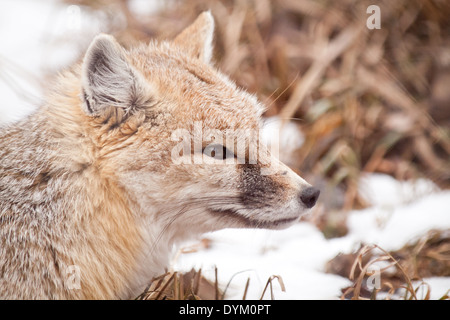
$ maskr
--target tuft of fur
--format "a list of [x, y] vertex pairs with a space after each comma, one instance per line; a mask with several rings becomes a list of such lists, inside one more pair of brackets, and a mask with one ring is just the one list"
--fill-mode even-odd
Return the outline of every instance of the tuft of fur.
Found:
[[[243, 140], [242, 130], [257, 130], [263, 108], [255, 97], [242, 90], [210, 64], [214, 23], [210, 12], [205, 12], [172, 42], [144, 44], [126, 51], [109, 35], [100, 35], [93, 40], [82, 63], [61, 75], [45, 105], [25, 119], [0, 129], [0, 299], [119, 299], [133, 297], [142, 291], [151, 278], [165, 271], [173, 245], [204, 232], [233, 227], [283, 228], [295, 221], [307, 209], [298, 195], [310, 185], [265, 150], [254, 163], [223, 165], [224, 160], [208, 157], [208, 163], [199, 161], [205, 158], [200, 148], [182, 156], [195, 159], [193, 164], [173, 163], [172, 152], [179, 142], [173, 139], [173, 133], [181, 129], [194, 134], [212, 129], [222, 132], [236, 130], [231, 142], [222, 140], [223, 148], [233, 149], [235, 142]], [[271, 175], [260, 174], [268, 161], [276, 164], [276, 173]]]

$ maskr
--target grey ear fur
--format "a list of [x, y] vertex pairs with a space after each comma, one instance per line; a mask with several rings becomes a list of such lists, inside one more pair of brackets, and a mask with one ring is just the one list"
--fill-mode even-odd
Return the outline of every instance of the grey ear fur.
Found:
[[83, 106], [86, 113], [90, 115], [99, 115], [107, 107], [123, 108], [126, 114], [139, 103], [139, 97], [143, 96], [140, 91], [143, 83], [141, 76], [128, 62], [123, 49], [112, 36], [104, 34], [99, 34], [92, 42], [87, 51], [83, 61], [82, 70], [82, 91]]

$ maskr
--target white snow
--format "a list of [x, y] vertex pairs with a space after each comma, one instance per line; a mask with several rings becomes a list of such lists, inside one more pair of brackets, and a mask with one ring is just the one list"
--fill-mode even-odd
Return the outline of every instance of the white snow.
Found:
[[[214, 280], [214, 266], [218, 268], [220, 282], [223, 288], [232, 278], [227, 297], [241, 299], [247, 277], [251, 279], [247, 299], [259, 299], [269, 277], [280, 275], [287, 290], [283, 293], [277, 279], [272, 280], [275, 299], [337, 299], [341, 294], [341, 289], [351, 284], [348, 279], [324, 272], [325, 263], [340, 252], [348, 253], [357, 249], [361, 243], [375, 243], [387, 250], [394, 250], [426, 234], [430, 229], [450, 230], [450, 191], [442, 191], [429, 181], [401, 182], [384, 175], [367, 175], [361, 182], [361, 191], [372, 204], [368, 209], [349, 212], [348, 219], [349, 234], [344, 237], [328, 240], [312, 224], [304, 222], [282, 231], [230, 229], [204, 235], [211, 241], [211, 248], [198, 250], [194, 253], [180, 255], [173, 265], [173, 269], [189, 271], [192, 267], [202, 268], [203, 274]], [[47, 84], [45, 76], [54, 72], [78, 59], [96, 33], [109, 31], [111, 27], [104, 13], [92, 11], [80, 6], [72, 6], [53, 0], [2, 0], [0, 5], [0, 92], [2, 99], [0, 106], [0, 125], [13, 121], [31, 112], [42, 100], [43, 88]], [[287, 123], [279, 135], [280, 121], [275, 117], [266, 121], [263, 138], [270, 141], [279, 136], [280, 158], [288, 158], [291, 151], [303, 144], [303, 135], [293, 123]], [[431, 287], [431, 299], [439, 299], [450, 289], [450, 278], [437, 277], [424, 279]], [[156, 7], [152, 7], [142, 0], [132, 0], [130, 10], [135, 13], [146, 13], [158, 9], [162, 1], [152, 0]], [[119, 28], [124, 27], [124, 17], [116, 16], [113, 23]], [[268, 290], [263, 298], [271, 298]]]
[[263, 120], [261, 133], [260, 133], [262, 142], [270, 148], [272, 154], [277, 155], [280, 160], [289, 165], [289, 162], [294, 151], [301, 147], [304, 141], [304, 136], [297, 126], [294, 122], [283, 122], [277, 115]]
[[422, 179], [415, 182], [399, 182], [389, 176], [373, 174], [362, 179], [361, 184], [361, 193], [366, 195], [366, 199], [371, 202], [373, 206], [364, 210], [351, 212], [348, 218], [348, 225], [350, 233], [354, 240], [366, 243], [375, 243], [387, 250], [398, 250], [410, 241], [417, 241], [418, 237], [424, 236], [429, 230], [436, 229], [441, 230], [450, 229], [450, 191], [441, 191], [432, 182]]
[[[430, 289], [430, 300], [436, 300], [440, 299], [446, 295], [450, 295], [450, 277], [432, 277], [428, 278], [423, 278], [423, 282], [429, 285]], [[428, 289], [426, 286], [420, 287], [424, 291], [423, 293], [420, 289], [417, 294], [419, 299], [423, 299], [425, 296]], [[412, 284], [416, 288], [422, 283], [420, 282], [416, 282]]]
[[132, 0], [128, 2], [128, 4], [129, 8], [132, 13], [138, 17], [142, 16], [145, 17], [150, 15], [155, 14], [166, 6], [170, 5], [169, 1], [165, 0]]
[[113, 22], [101, 11], [94, 11], [78, 5], [69, 5], [61, 1], [51, 0], [20, 0], [1, 0], [0, 5], [0, 66], [0, 91], [2, 98], [0, 105], [0, 125], [14, 121], [23, 117], [31, 112], [42, 103], [43, 91], [48, 82], [46, 76], [51, 75], [76, 61], [96, 34], [110, 31], [113, 24], [115, 29], [125, 27], [125, 19], [119, 15], [114, 16]]
[[378, 207], [374, 207], [364, 210], [352, 212], [349, 218], [348, 223], [352, 236], [357, 240], [367, 243], [375, 243], [387, 250], [395, 250], [399, 249], [409, 242], [413, 241], [417, 241], [419, 237], [424, 236], [429, 230], [436, 229], [441, 230], [450, 228], [450, 191], [444, 191], [428, 195], [413, 202], [402, 206], [386, 208]]
[[[193, 267], [197, 269], [202, 268], [202, 273], [207, 277], [214, 279], [214, 269], [217, 265], [220, 280], [225, 283], [234, 276], [233, 282], [234, 286], [227, 292], [230, 299], [242, 297], [244, 285], [248, 276], [251, 278], [247, 299], [258, 299], [263, 291], [265, 285], [270, 276], [275, 275], [281, 276], [287, 291], [283, 292], [275, 279], [274, 283], [274, 296], [278, 299], [330, 299], [337, 298], [340, 289], [351, 284], [348, 280], [338, 276], [324, 273], [323, 268], [326, 262], [335, 256], [337, 247], [351, 248], [351, 243], [340, 240], [330, 244], [314, 226], [306, 223], [302, 223], [282, 231], [234, 229], [224, 230], [204, 235], [212, 241], [212, 247], [195, 253], [184, 254], [180, 256], [176, 264], [175, 269], [187, 271]], [[271, 298], [267, 291], [265, 298]]]

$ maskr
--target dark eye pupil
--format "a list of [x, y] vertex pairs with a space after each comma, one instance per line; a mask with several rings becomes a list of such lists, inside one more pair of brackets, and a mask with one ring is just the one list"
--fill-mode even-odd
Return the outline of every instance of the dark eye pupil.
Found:
[[215, 145], [211, 146], [208, 146], [203, 149], [203, 153], [210, 157], [220, 160], [220, 159], [224, 160], [228, 157], [230, 157], [234, 156], [232, 152], [228, 150], [225, 146]]

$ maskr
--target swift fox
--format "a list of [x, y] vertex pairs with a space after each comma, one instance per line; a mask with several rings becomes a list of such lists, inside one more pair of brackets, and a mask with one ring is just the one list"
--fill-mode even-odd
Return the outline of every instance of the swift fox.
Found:
[[[120, 46], [112, 36], [101, 34], [92, 41], [81, 63], [61, 75], [41, 108], [23, 120], [0, 129], [0, 299], [131, 299], [141, 292], [153, 277], [166, 271], [173, 245], [205, 232], [226, 228], [284, 228], [295, 222], [306, 211], [315, 205], [319, 192], [278, 160], [271, 152], [260, 145], [256, 134], [264, 108], [255, 97], [240, 89], [211, 64], [214, 21], [210, 12], [205, 12], [172, 41], [144, 44], [127, 50]], [[191, 134], [188, 138], [174, 134], [179, 132]]]

